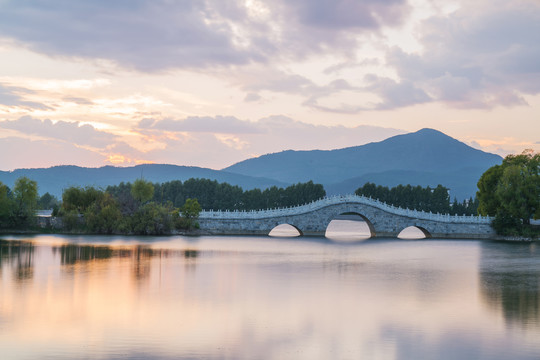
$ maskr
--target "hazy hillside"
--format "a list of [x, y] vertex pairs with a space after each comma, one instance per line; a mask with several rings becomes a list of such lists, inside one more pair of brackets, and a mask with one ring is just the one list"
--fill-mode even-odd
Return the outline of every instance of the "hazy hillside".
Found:
[[328, 151], [286, 151], [246, 160], [223, 169], [230, 172], [270, 178], [289, 183], [310, 180], [324, 184], [329, 194], [342, 193], [349, 193], [368, 181], [390, 186], [401, 184], [437, 185], [439, 183], [450, 188], [453, 196], [460, 198], [474, 195], [478, 178], [488, 168], [503, 161], [500, 156], [484, 152], [473, 148], [438, 131], [431, 129], [423, 129], [418, 132], [395, 136], [380, 142], [360, 146]]
[[205, 178], [240, 186], [245, 189], [259, 188], [263, 189], [275, 185], [279, 187], [284, 187], [289, 185], [275, 180], [259, 178], [204, 168], [169, 165], [145, 164], [132, 167], [119, 167], [107, 166], [99, 168], [87, 168], [75, 166], [58, 166], [49, 168], [31, 169], [20, 169], [10, 172], [0, 171], [0, 181], [12, 188], [16, 179], [21, 176], [26, 176], [38, 182], [40, 195], [48, 192], [57, 196], [61, 195], [62, 189], [71, 186], [83, 186], [90, 185], [101, 187], [118, 184], [123, 181], [132, 181], [142, 176], [147, 180], [154, 182], [164, 182], [174, 180], [186, 180], [190, 178]]
[[500, 156], [477, 150], [436, 130], [423, 129], [418, 132], [391, 137], [383, 141], [360, 146], [328, 151], [317, 150], [309, 151], [285, 151], [245, 160], [220, 171], [196, 167], [148, 164], [131, 167], [119, 167], [107, 166], [99, 168], [86, 168], [74, 166], [60, 166], [43, 169], [21, 169], [10, 172], [0, 172], [0, 181], [12, 187], [15, 179], [23, 175], [38, 181], [40, 194], [47, 192], [60, 196], [63, 188], [74, 185], [79, 186], [91, 185], [101, 187], [117, 184], [123, 181], [132, 181], [142, 176], [151, 182], [162, 182], [174, 180], [186, 180], [190, 178], [205, 178], [240, 186], [245, 190], [257, 187], [262, 189], [272, 186], [285, 187], [291, 184], [312, 180], [316, 183], [322, 183], [329, 195], [351, 193], [366, 182], [373, 182], [381, 185], [392, 186], [400, 184], [427, 185], [434, 186], [441, 184], [451, 189], [451, 196], [459, 199], [474, 196], [478, 179], [486, 169], [503, 161]]

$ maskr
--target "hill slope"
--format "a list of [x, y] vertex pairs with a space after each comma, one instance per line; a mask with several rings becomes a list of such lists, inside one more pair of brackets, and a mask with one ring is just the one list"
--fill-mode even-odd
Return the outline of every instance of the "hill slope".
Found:
[[502, 161], [502, 157], [475, 149], [438, 131], [431, 129], [423, 129], [418, 132], [395, 136], [383, 141], [360, 146], [328, 151], [286, 151], [246, 160], [223, 169], [230, 172], [270, 178], [289, 183], [312, 180], [317, 183], [323, 183], [329, 194], [342, 193], [350, 193], [367, 181], [371, 181], [382, 185], [393, 186], [398, 184], [429, 185], [435, 186], [439, 183], [450, 188], [452, 197], [456, 195], [460, 199], [474, 195], [478, 178], [488, 168]]
[[205, 178], [240, 186], [245, 189], [259, 188], [263, 189], [275, 185], [279, 187], [284, 187], [288, 185], [279, 181], [253, 177], [205, 168], [168, 165], [145, 164], [132, 167], [119, 167], [107, 166], [99, 168], [87, 168], [75, 166], [58, 166], [49, 168], [31, 169], [18, 169], [10, 172], [0, 171], [0, 181], [12, 188], [16, 179], [21, 176], [25, 176], [38, 182], [40, 195], [48, 192], [58, 197], [62, 195], [62, 189], [71, 186], [83, 186], [90, 185], [104, 188], [109, 185], [115, 185], [121, 182], [133, 181], [142, 176], [147, 180], [153, 182], [164, 182], [174, 180], [184, 181], [190, 178]]

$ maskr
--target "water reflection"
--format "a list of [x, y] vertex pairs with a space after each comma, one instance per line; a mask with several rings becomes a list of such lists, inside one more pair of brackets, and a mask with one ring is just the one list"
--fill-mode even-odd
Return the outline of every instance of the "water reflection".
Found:
[[[530, 249], [471, 241], [406, 241], [379, 239], [347, 244], [336, 243], [322, 238], [278, 239], [267, 237], [202, 237], [197, 240], [179, 237], [148, 239], [85, 238], [52, 243], [16, 241], [0, 242], [0, 346], [2, 359], [71, 359], [75, 358], [190, 359], [463, 359], [539, 359], [540, 351], [537, 308], [525, 303], [532, 300], [530, 296], [504, 294], [505, 288], [525, 292], [523, 282], [532, 285], [531, 292], [538, 291], [531, 276], [539, 271], [540, 265]], [[22, 285], [14, 279], [17, 247], [25, 243], [34, 244], [31, 259], [33, 280]], [[526, 317], [533, 326], [511, 327], [502, 322], [501, 307], [516, 308], [498, 300], [506, 296], [522, 303], [517, 322], [522, 323]], [[501, 273], [508, 280], [514, 270], [528, 279], [512, 285], [497, 280]]]
[[524, 327], [533, 326], [540, 327], [540, 255], [536, 250], [537, 245], [533, 243], [529, 244], [503, 244], [485, 243], [482, 247], [480, 266], [481, 295], [485, 302], [498, 311], [501, 311], [507, 324], [512, 325], [516, 324]]
[[276, 237], [296, 237], [301, 236], [301, 234], [299, 230], [293, 226], [289, 224], [280, 224], [272, 229], [269, 234], [269, 236]]
[[355, 242], [369, 239], [372, 235], [370, 228], [366, 221], [361, 217], [357, 215], [341, 215], [330, 222], [326, 229], [325, 236], [326, 237], [332, 240], [340, 242]]
[[408, 239], [412, 240], [417, 239], [422, 239], [426, 238], [431, 237], [427, 231], [428, 230], [417, 228], [419, 227], [413, 226], [409, 226], [401, 231], [398, 235], [397, 237], [401, 239]]
[[60, 253], [60, 260], [62, 265], [73, 265], [79, 262], [81, 262], [102, 259], [108, 259], [113, 256], [113, 252], [111, 248], [107, 246], [81, 245], [73, 244], [66, 244], [59, 246], [53, 246], [52, 249], [53, 254]]
[[0, 238], [0, 274], [4, 266], [11, 266], [16, 270], [13, 272], [14, 278], [18, 281], [24, 281], [33, 279], [34, 270], [33, 263], [35, 247], [32, 242], [25, 241], [17, 242], [7, 241]]
[[[149, 278], [152, 267], [152, 259], [157, 258], [161, 261], [164, 258], [178, 257], [186, 259], [186, 265], [194, 270], [199, 251], [191, 249], [182, 250], [162, 249], [154, 249], [147, 245], [115, 246], [80, 244], [61, 244], [63, 245], [51, 247], [53, 255], [59, 255], [62, 268], [66, 273], [71, 274], [75, 272], [85, 271], [89, 271], [89, 267], [93, 266], [95, 262], [105, 262], [101, 267], [108, 266], [105, 261], [115, 259], [119, 259], [124, 262], [129, 262], [132, 270], [133, 278], [138, 281]], [[16, 244], [18, 242], [9, 241], [10, 245]]]

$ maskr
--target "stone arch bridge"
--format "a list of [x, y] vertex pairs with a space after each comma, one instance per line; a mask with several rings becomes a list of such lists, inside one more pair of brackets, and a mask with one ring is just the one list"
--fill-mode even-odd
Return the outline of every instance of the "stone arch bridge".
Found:
[[491, 238], [496, 234], [490, 224], [492, 219], [488, 217], [468, 216], [455, 216], [429, 213], [395, 207], [370, 198], [353, 195], [328, 197], [311, 203], [295, 207], [255, 211], [201, 211], [198, 221], [201, 229], [213, 234], [230, 235], [267, 235], [275, 227], [282, 224], [289, 224], [298, 229], [301, 235], [312, 235], [319, 236], [324, 235], [327, 227], [331, 221], [345, 214], [355, 214], [361, 216], [366, 222], [370, 229], [372, 237], [396, 237], [404, 229], [411, 226], [417, 227], [428, 237], [457, 239], [462, 238]]

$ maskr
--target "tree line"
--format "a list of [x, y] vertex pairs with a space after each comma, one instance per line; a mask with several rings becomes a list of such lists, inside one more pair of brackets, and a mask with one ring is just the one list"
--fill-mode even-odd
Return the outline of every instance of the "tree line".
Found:
[[[315, 184], [311, 181], [304, 183], [298, 183], [281, 189], [275, 186], [262, 190], [257, 188], [244, 191], [241, 187], [206, 179], [190, 179], [183, 182], [178, 180], [162, 183], [155, 183], [152, 201], [162, 204], [169, 202], [174, 206], [180, 206], [189, 198], [196, 198], [203, 209], [208, 210], [255, 210], [302, 205], [325, 197], [326, 193], [322, 184]], [[118, 199], [128, 196], [131, 190], [132, 184], [123, 182], [118, 185], [107, 187], [106, 191]]]
[[170, 202], [158, 203], [152, 200], [154, 193], [154, 187], [151, 183], [141, 179], [134, 182], [130, 192], [121, 198], [115, 197], [106, 191], [90, 186], [84, 188], [78, 187], [69, 187], [63, 191], [61, 202], [53, 196], [47, 193], [38, 198], [38, 186], [36, 181], [23, 177], [16, 180], [13, 190], [0, 182], [0, 228], [7, 229], [28, 229], [36, 226], [36, 209], [53, 209], [53, 215], [61, 219], [63, 226], [63, 230], [83, 232], [111, 234], [166, 234], [175, 229], [190, 229], [198, 226], [196, 220], [201, 209], [196, 199], [188, 199], [179, 207], [174, 207]]
[[47, 192], [38, 198], [38, 187], [35, 181], [22, 177], [16, 181], [13, 191], [6, 186], [0, 183], [0, 228], [28, 228], [35, 225], [36, 209], [53, 209], [53, 215], [61, 219], [64, 230], [108, 234], [116, 233], [133, 234], [165, 234], [177, 229], [190, 229], [198, 226], [196, 220], [202, 208], [210, 210], [253, 210], [301, 205], [322, 198], [326, 195], [323, 186], [312, 182], [294, 184], [286, 188], [271, 187], [265, 190], [255, 189], [244, 191], [241, 187], [206, 179], [190, 179], [183, 182], [178, 180], [162, 183], [152, 183], [142, 179], [113, 186], [109, 186], [104, 190], [90, 186], [84, 187], [70, 187], [64, 190], [61, 201]]
[[477, 215], [478, 200], [472, 198], [459, 202], [455, 197], [453, 203], [450, 202], [449, 189], [441, 185], [434, 188], [418, 186], [404, 185], [400, 185], [391, 188], [368, 182], [356, 190], [355, 194], [372, 198], [398, 207], [434, 213], [462, 215]]
[[174, 230], [187, 229], [198, 227], [196, 220], [201, 209], [196, 199], [187, 199], [181, 207], [177, 208], [170, 201], [163, 204], [152, 201], [155, 189], [153, 184], [142, 179], [137, 179], [130, 187], [130, 192], [118, 197], [106, 191], [92, 187], [70, 187], [63, 192], [61, 205], [56, 215], [62, 218], [65, 230], [78, 230], [91, 233], [156, 235], [167, 234]]

